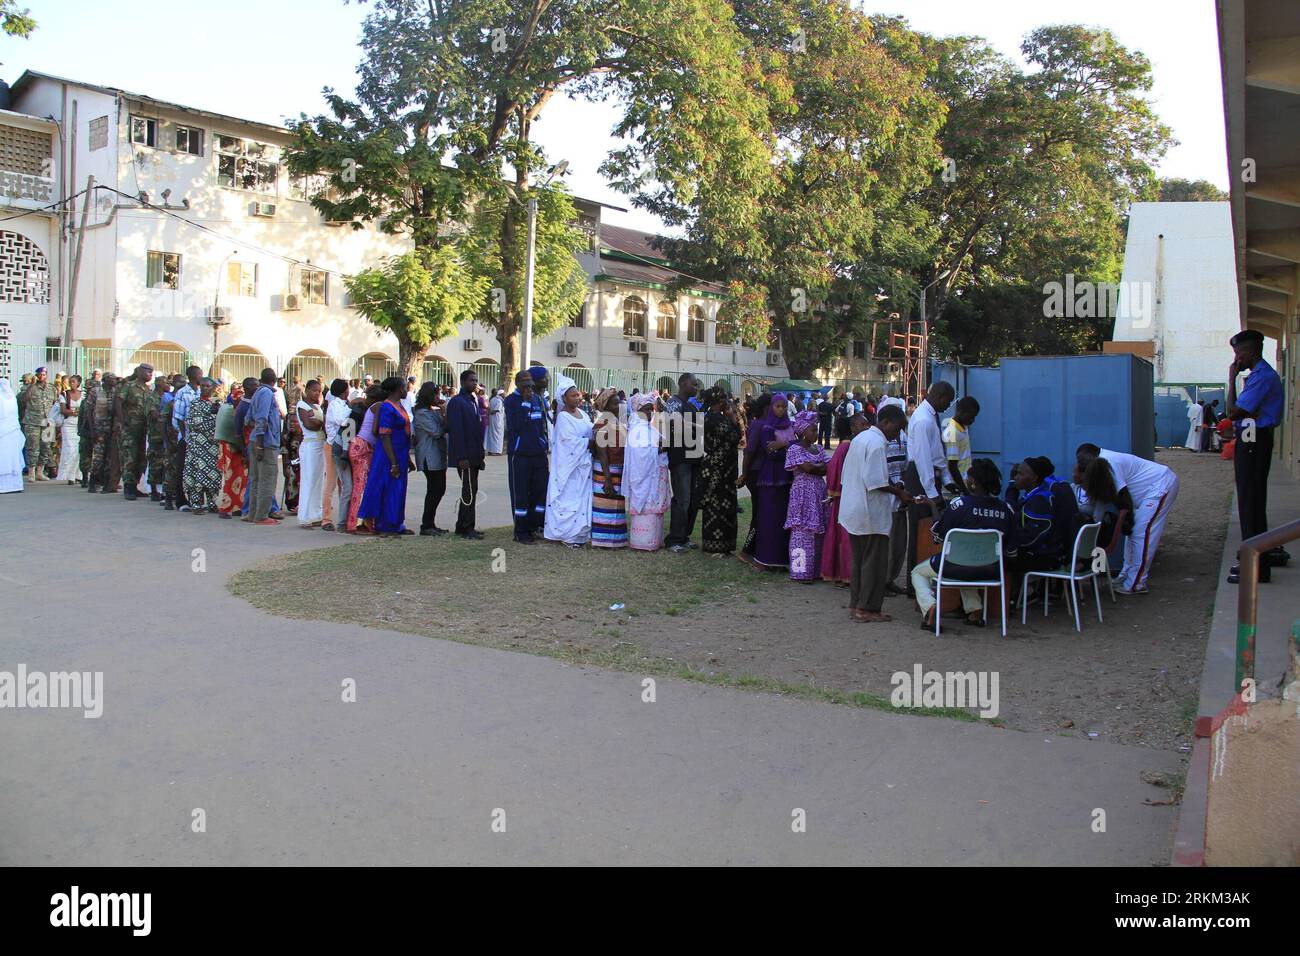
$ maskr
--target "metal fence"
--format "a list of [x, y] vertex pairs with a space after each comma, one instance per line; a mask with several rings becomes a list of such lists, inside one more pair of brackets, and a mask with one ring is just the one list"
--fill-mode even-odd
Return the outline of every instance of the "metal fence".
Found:
[[[120, 376], [129, 375], [138, 364], [149, 363], [157, 374], [182, 374], [187, 367], [196, 366], [228, 383], [259, 376], [265, 367], [277, 369], [288, 379], [323, 377], [327, 383], [336, 377], [360, 379], [369, 374], [377, 381], [400, 374], [398, 362], [372, 353], [361, 357], [334, 356], [322, 352], [273, 357], [243, 349], [222, 352], [88, 347], [62, 347], [0, 344], [0, 377], [9, 378], [16, 388], [21, 377], [44, 365], [52, 378], [59, 374], [77, 374], [85, 378], [95, 369]], [[560, 373], [573, 380], [583, 392], [594, 392], [607, 386], [625, 391], [676, 390], [680, 370], [595, 369], [573, 364], [546, 366], [552, 383]], [[420, 380], [455, 387], [463, 370], [472, 369], [485, 389], [512, 388], [512, 383], [503, 381], [500, 364], [492, 360], [452, 363], [431, 358], [422, 364]], [[735, 395], [757, 394], [772, 377], [729, 373], [695, 373], [705, 387], [721, 385]], [[837, 389], [858, 389], [876, 396], [889, 384], [883, 381], [841, 380], [834, 383]]]

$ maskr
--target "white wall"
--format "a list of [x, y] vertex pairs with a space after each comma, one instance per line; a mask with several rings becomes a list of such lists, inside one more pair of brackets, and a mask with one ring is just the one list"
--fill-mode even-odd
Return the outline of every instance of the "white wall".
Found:
[[[1156, 381], [1215, 383], [1224, 381], [1232, 353], [1227, 341], [1240, 329], [1232, 227], [1228, 202], [1182, 202], [1174, 203], [1135, 203], [1131, 208], [1114, 341], [1154, 341]], [[1133, 293], [1140, 288], [1154, 306], [1148, 318], [1138, 314]]]

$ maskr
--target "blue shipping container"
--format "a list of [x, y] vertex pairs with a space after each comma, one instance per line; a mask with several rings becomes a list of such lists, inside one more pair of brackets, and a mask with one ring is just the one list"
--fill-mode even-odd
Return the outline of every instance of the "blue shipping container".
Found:
[[1134, 355], [1095, 355], [1011, 358], [1002, 360], [1002, 461], [1011, 463], [1042, 454], [1052, 459], [1061, 477], [1069, 479], [1077, 446], [1087, 441], [1105, 448], [1154, 459], [1155, 420], [1152, 364]]

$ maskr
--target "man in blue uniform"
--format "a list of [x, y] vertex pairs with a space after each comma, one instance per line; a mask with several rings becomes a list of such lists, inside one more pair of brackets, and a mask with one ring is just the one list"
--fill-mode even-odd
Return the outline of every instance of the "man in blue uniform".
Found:
[[[1283, 386], [1275, 370], [1262, 357], [1264, 336], [1256, 330], [1244, 330], [1230, 340], [1235, 357], [1229, 368], [1226, 416], [1233, 421], [1236, 438], [1234, 453], [1234, 468], [1242, 541], [1267, 531], [1267, 484], [1274, 446], [1274, 433], [1283, 416]], [[1260, 556], [1259, 582], [1270, 581], [1272, 563], [1282, 563], [1284, 552], [1279, 548]], [[1238, 373], [1244, 370], [1251, 371], [1239, 395], [1236, 380]], [[1230, 569], [1229, 584], [1239, 581], [1239, 566], [1235, 565]]]
[[508, 478], [514, 525], [514, 539], [521, 543], [534, 543], [544, 524], [548, 479], [548, 446], [545, 411], [542, 398], [534, 394], [534, 378], [528, 371], [522, 371], [515, 376], [516, 390], [504, 400], [505, 426], [505, 445], [508, 461]]

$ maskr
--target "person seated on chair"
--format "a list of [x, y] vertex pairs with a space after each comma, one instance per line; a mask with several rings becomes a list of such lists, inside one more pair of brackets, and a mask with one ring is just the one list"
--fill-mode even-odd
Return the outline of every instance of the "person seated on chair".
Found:
[[[1001, 486], [1001, 473], [991, 460], [980, 458], [973, 461], [966, 475], [967, 493], [953, 499], [930, 528], [934, 541], [941, 544], [947, 532], [954, 529], [973, 530], [996, 530], [1002, 533], [1004, 558], [1015, 556], [1018, 533], [1015, 512], [996, 496]], [[910, 575], [922, 616], [921, 630], [934, 630], [935, 618], [931, 615], [938, 613], [933, 582], [938, 578], [942, 551], [915, 565]], [[944, 563], [945, 578], [960, 578], [972, 580], [991, 579], [1000, 577], [997, 564], [977, 568], [961, 566], [949, 561]], [[967, 622], [977, 627], [984, 627], [980, 591], [976, 588], [961, 588], [961, 596]]]
[[1075, 494], [1069, 483], [1054, 475], [1054, 464], [1047, 457], [1029, 457], [1013, 468], [1011, 485], [1007, 488], [1007, 502], [1015, 513], [1018, 532], [1016, 558], [1008, 563], [1008, 574], [1013, 592], [1017, 591], [1025, 573], [1032, 571], [1049, 571], [1059, 569], [1071, 554], [1079, 524], [1079, 512]]

